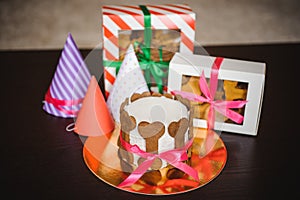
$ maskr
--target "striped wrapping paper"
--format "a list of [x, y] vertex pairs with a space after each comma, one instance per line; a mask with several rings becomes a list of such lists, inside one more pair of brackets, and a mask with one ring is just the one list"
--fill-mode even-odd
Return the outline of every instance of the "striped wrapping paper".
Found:
[[82, 102], [88, 87], [91, 77], [89, 70], [85, 64], [81, 54], [71, 34], [69, 33], [57, 65], [55, 73], [53, 77], [50, 85], [46, 93], [44, 102], [43, 109], [48, 113], [55, 116], [66, 118], [76, 117], [79, 110], [80, 110]]
[[[103, 19], [102, 23], [103, 45], [103, 60], [111, 61], [115, 61], [119, 60], [119, 55], [118, 32], [124, 30], [144, 30], [144, 17], [143, 12], [139, 6], [140, 5], [107, 5], [102, 7], [102, 13]], [[168, 4], [164, 5], [145, 5], [149, 11], [151, 16], [151, 26], [153, 30], [157, 29], [164, 30], [171, 29], [180, 30], [180, 35], [181, 39], [179, 51], [182, 53], [193, 53], [194, 48], [195, 30], [195, 14], [189, 6], [184, 4]], [[104, 66], [105, 88], [106, 98], [110, 92], [116, 77], [116, 70], [114, 67]]]

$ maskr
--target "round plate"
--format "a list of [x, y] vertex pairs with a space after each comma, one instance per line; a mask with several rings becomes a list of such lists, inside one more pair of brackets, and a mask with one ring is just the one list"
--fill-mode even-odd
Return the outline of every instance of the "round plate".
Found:
[[147, 184], [141, 180], [139, 180], [129, 187], [117, 187], [128, 175], [121, 170], [119, 157], [117, 152], [118, 148], [117, 144], [119, 131], [117, 127], [110, 136], [106, 136], [92, 137], [88, 137], [84, 144], [83, 153], [83, 157], [86, 164], [93, 174], [106, 183], [118, 189], [134, 193], [149, 195], [169, 195], [183, 193], [197, 189], [207, 184], [217, 177], [224, 168], [227, 158], [227, 151], [225, 146], [219, 135], [212, 131], [209, 132], [205, 129], [194, 128], [194, 136], [195, 136], [192, 147], [191, 167], [193, 167], [198, 173], [200, 181], [196, 181], [187, 175], [179, 179], [171, 179], [167, 180], [162, 184], [155, 186]]

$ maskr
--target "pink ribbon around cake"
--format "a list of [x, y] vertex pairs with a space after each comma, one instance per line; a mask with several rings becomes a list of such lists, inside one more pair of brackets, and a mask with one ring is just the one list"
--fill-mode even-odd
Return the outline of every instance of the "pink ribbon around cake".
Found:
[[207, 126], [208, 129], [214, 129], [215, 115], [214, 109], [215, 110], [237, 123], [241, 123], [243, 121], [244, 117], [238, 113], [234, 111], [230, 110], [230, 108], [240, 108], [244, 106], [247, 102], [246, 100], [231, 101], [219, 100], [214, 100], [215, 94], [217, 89], [218, 81], [218, 76], [219, 70], [223, 60], [221, 57], [217, 57], [214, 61], [211, 72], [210, 81], [210, 87], [209, 89], [203, 70], [199, 82], [199, 86], [204, 96], [196, 95], [197, 94], [187, 92], [174, 90], [171, 94], [179, 95], [183, 97], [192, 101], [199, 102], [206, 102], [210, 104], [210, 108], [208, 113]]
[[118, 185], [120, 187], [125, 187], [130, 186], [136, 182], [150, 167], [156, 158], [159, 158], [166, 161], [170, 164], [186, 173], [191, 176], [196, 180], [199, 181], [199, 179], [197, 171], [188, 165], [182, 162], [188, 159], [187, 153], [187, 149], [192, 145], [193, 140], [191, 140], [182, 148], [175, 149], [163, 152], [159, 154], [153, 154], [142, 150], [136, 145], [132, 145], [123, 140], [122, 135], [122, 130], [120, 133], [120, 142], [121, 144], [128, 152], [136, 154], [146, 159], [146, 160], [137, 167], [123, 182]]

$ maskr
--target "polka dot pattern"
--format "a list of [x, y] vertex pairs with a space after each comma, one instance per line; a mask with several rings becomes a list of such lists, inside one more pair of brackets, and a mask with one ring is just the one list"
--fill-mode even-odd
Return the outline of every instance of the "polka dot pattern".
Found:
[[116, 122], [120, 122], [120, 117], [119, 110], [122, 103], [126, 98], [131, 96], [134, 93], [140, 93], [144, 92], [149, 91], [141, 69], [140, 68], [139, 64], [132, 45], [128, 49], [117, 76], [113, 87], [107, 100], [107, 105], [113, 117]]

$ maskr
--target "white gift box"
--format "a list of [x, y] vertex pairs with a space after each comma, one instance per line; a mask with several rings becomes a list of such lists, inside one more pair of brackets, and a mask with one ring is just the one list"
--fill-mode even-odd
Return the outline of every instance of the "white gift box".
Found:
[[[218, 73], [218, 83], [221, 80], [229, 82], [234, 82], [241, 83], [247, 86], [246, 91], [246, 100], [247, 102], [243, 109], [243, 114], [244, 119], [242, 123], [238, 124], [233, 122], [221, 121], [215, 121], [215, 129], [217, 130], [235, 133], [239, 133], [253, 136], [257, 135], [263, 98], [264, 87], [266, 68], [266, 64], [262, 62], [247, 61], [243, 60], [224, 58]], [[203, 55], [176, 53], [173, 57], [169, 65], [168, 88], [168, 92], [175, 90], [180, 90], [184, 91], [182, 84], [186, 77], [199, 77], [204, 70], [205, 77], [209, 79], [212, 66], [216, 57]], [[198, 118], [194, 118], [193, 123], [195, 127], [207, 128], [207, 124], [205, 119]]]

